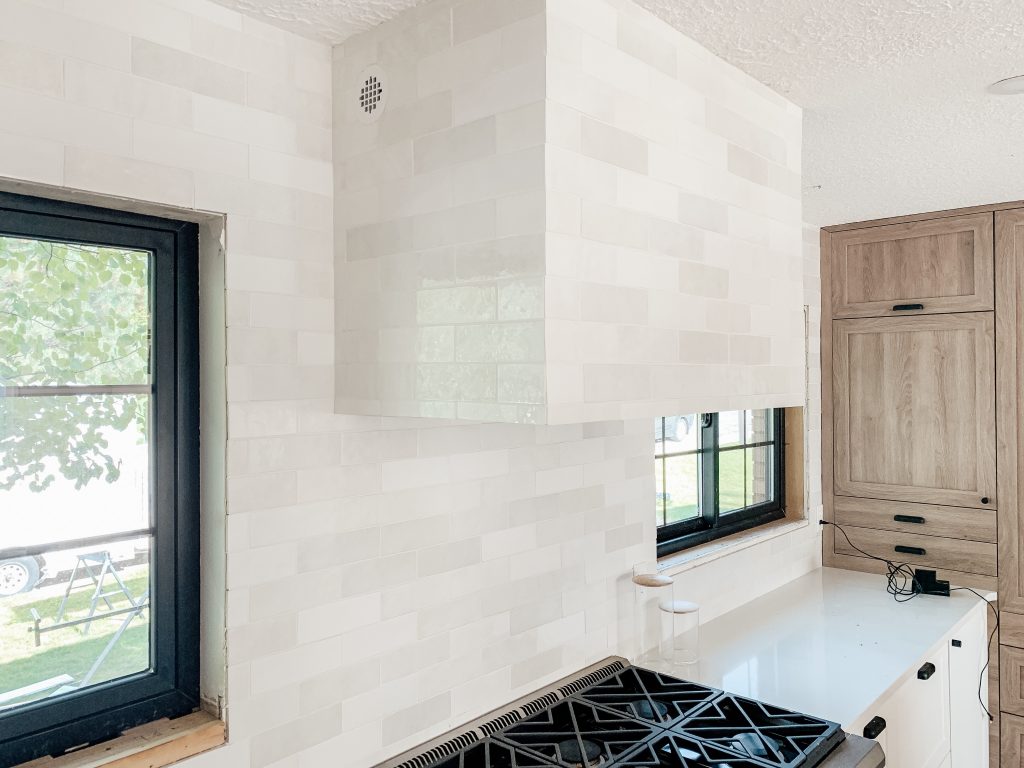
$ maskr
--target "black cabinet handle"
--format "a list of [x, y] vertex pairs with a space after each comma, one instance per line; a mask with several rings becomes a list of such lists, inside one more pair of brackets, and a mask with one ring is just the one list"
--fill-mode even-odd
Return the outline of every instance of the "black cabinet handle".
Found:
[[922, 524], [926, 523], [926, 519], [920, 516], [916, 516], [897, 514], [893, 516], [894, 521], [905, 523]]
[[894, 548], [895, 553], [908, 554], [920, 556], [926, 555], [926, 550], [923, 548], [900, 545], [896, 545]]
[[872, 739], [876, 739], [885, 729], [887, 724], [883, 717], [875, 716], [863, 728], [862, 734], [865, 738]]
[[982, 497], [981, 499], [981, 503], [984, 504], [988, 504], [989, 502], [989, 497]]
[[892, 307], [892, 311], [908, 311], [923, 310], [925, 305], [918, 303], [912, 303], [910, 304], [897, 304]]
[[935, 673], [936, 669], [934, 664], [927, 662], [917, 671], [917, 678], [920, 680], [928, 680]]

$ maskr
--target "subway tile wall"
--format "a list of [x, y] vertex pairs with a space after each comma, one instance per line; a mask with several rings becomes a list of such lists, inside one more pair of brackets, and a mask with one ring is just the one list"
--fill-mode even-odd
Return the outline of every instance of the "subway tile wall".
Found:
[[[48, 185], [112, 196], [112, 205], [154, 204], [226, 213], [227, 389], [227, 746], [187, 762], [193, 768], [307, 768], [329, 764], [364, 768], [610, 653], [629, 653], [632, 646], [631, 566], [654, 556], [652, 430], [646, 418], [557, 427], [334, 415], [333, 176], [397, 178], [418, 156], [394, 152], [331, 160], [331, 52], [327, 47], [287, 34], [203, 0], [5, 0], [0, 7], [0, 95], [11, 118], [0, 125], [0, 178], [29, 183], [38, 194]], [[398, 290], [485, 288], [424, 301], [424, 309], [443, 319], [452, 306], [509, 318], [508, 336], [478, 336], [473, 328], [431, 331], [421, 342], [439, 364], [529, 365], [537, 345], [527, 307], [541, 297], [538, 235], [523, 230], [538, 210], [531, 191], [480, 201], [471, 178], [452, 176], [452, 194], [502, 234], [498, 250], [459, 247], [450, 255], [427, 250], [413, 259], [380, 260], [380, 278]], [[475, 84], [466, 65], [439, 60], [418, 75], [417, 86], [434, 97], [376, 125], [395, 136], [443, 131], [448, 113], [466, 126], [495, 113], [495, 100], [516, 92], [523, 106], [495, 119], [495, 157], [538, 146], [537, 109], [525, 70], [501, 76], [498, 94]], [[684, 572], [678, 578], [709, 619], [814, 567], [819, 549], [816, 527], [810, 525]], [[512, 30], [519, 3], [491, 2], [465, 8], [455, 34], [468, 42], [495, 20]], [[433, 237], [458, 223], [429, 215], [430, 190], [408, 190], [412, 237]], [[485, 146], [468, 138], [420, 144], [420, 165]], [[633, 163], [638, 151], [629, 141], [620, 153], [601, 126], [588, 130], [588, 147]], [[410, 39], [429, 49], [434, 29], [424, 15], [393, 48], [400, 57]], [[815, 242], [806, 251], [806, 304], [818, 304]], [[817, 405], [809, 409], [809, 462], [816, 467]], [[346, 196], [345, 209], [372, 210], [374, 194]], [[436, 86], [452, 69], [467, 80], [449, 94]], [[514, 361], [474, 360], [506, 346], [516, 350]], [[821, 492], [809, 483], [810, 515], [818, 514]], [[586, 301], [604, 302], [602, 281], [594, 281]], [[614, 309], [628, 319], [638, 306], [625, 299]], [[653, 42], [646, 54], [667, 63], [667, 51]], [[521, 34], [538, 45], [527, 16]]]
[[[544, 1], [432, 0], [335, 48], [334, 132], [337, 167], [336, 234], [338, 318], [336, 391], [338, 412], [398, 416], [422, 416], [524, 423], [546, 423], [544, 294], [545, 74], [546, 15]], [[377, 120], [368, 119], [359, 97], [366, 79], [379, 71], [387, 101]]]
[[[800, 167], [801, 110], [627, 0], [532, 0], [511, 4], [488, 0], [434, 0], [349, 41], [335, 50], [335, 154], [339, 161], [336, 230], [338, 316], [336, 406], [339, 412], [556, 424], [656, 416], [661, 413], [795, 405], [804, 400], [804, 337]], [[380, 71], [390, 100], [377, 121], [367, 120], [357, 97], [367, 77]]]
[[554, 422], [630, 418], [666, 413], [798, 405], [804, 401], [804, 338], [800, 168], [801, 110], [628, 0], [547, 0], [547, 248], [546, 291], [548, 412]]

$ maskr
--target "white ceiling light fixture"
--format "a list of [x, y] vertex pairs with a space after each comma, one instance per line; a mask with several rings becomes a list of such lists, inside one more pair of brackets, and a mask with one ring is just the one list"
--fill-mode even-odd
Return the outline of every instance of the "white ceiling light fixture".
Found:
[[997, 81], [988, 86], [987, 91], [992, 94], [999, 95], [1024, 95], [1024, 75], [1017, 75]]

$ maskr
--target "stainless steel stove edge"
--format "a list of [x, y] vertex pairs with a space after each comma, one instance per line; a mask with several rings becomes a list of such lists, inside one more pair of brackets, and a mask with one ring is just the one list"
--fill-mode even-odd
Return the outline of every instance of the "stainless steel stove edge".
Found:
[[486, 714], [378, 764], [375, 768], [425, 768], [441, 758], [449, 756], [516, 722], [528, 718], [551, 705], [609, 675], [622, 671], [631, 665], [627, 659], [617, 656], [610, 656]]
[[879, 744], [875, 741], [848, 733], [845, 740], [838, 745], [826, 758], [820, 765], [820, 768], [883, 768], [885, 764], [885, 755]]

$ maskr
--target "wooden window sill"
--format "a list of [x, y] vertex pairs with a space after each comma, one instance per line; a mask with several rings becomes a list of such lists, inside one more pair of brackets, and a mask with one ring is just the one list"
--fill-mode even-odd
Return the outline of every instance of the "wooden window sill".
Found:
[[16, 768], [125, 768], [161, 768], [224, 744], [226, 739], [224, 722], [205, 712], [198, 712], [172, 720], [163, 719], [125, 731], [120, 737], [54, 758], [46, 756], [21, 765]]

